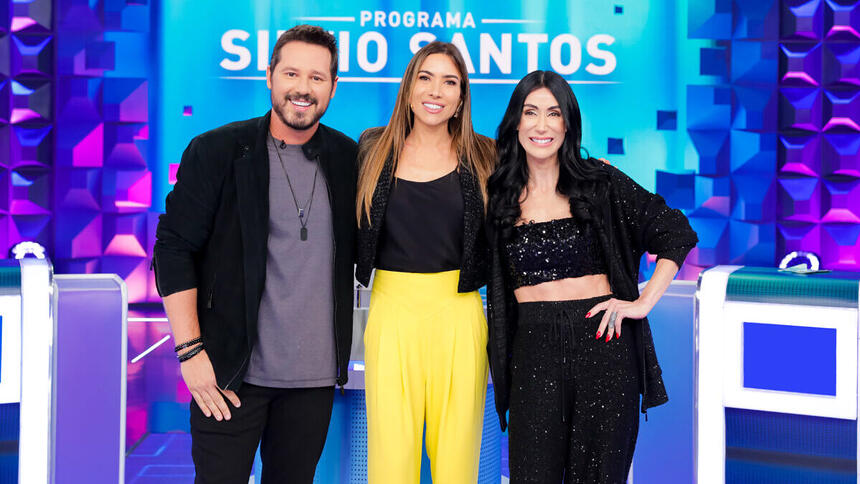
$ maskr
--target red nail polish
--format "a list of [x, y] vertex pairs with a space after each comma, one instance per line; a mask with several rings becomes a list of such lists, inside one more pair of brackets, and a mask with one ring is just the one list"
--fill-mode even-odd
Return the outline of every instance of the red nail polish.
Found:
[[591, 313], [589, 312], [588, 312], [585, 317], [588, 318], [592, 317], [591, 316]]
[[608, 342], [610, 341], [611, 337], [612, 336], [608, 334], [605, 341]]
[[618, 333], [616, 333], [616, 339], [620, 338], [620, 332]]
[[599, 330], [596, 335], [596, 339], [600, 339], [601, 335], [601, 333]]

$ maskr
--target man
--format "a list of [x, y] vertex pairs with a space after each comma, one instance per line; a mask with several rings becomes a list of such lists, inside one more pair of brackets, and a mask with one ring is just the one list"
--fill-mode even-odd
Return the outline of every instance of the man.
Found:
[[319, 123], [336, 91], [338, 61], [335, 38], [319, 27], [300, 25], [285, 32], [276, 42], [266, 74], [273, 109], [263, 117], [229, 124], [195, 137], [184, 152], [173, 191], [167, 196], [166, 213], [159, 220], [153, 262], [158, 286], [175, 339], [183, 377], [193, 397], [191, 405], [192, 454], [199, 483], [247, 483], [256, 448], [261, 443], [264, 482], [311, 483], [324, 444], [332, 408], [335, 385], [345, 385], [351, 344], [354, 222], [357, 145], [348, 137]]

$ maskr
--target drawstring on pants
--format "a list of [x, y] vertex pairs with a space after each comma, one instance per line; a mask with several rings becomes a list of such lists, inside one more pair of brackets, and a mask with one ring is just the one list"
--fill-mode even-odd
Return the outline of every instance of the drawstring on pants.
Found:
[[553, 339], [561, 341], [561, 378], [560, 382], [561, 388], [561, 396], [562, 422], [566, 422], [567, 378], [568, 355], [572, 352], [575, 346], [575, 336], [573, 326], [573, 319], [567, 309], [563, 309], [556, 314], [552, 326], [552, 335]]

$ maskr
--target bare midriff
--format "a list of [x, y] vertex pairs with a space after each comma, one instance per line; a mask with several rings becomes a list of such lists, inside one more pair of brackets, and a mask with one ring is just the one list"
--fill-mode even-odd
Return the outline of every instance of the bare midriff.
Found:
[[598, 274], [550, 281], [530, 286], [524, 286], [514, 290], [514, 294], [518, 302], [557, 301], [586, 299], [611, 294], [611, 290], [607, 275], [603, 274]]

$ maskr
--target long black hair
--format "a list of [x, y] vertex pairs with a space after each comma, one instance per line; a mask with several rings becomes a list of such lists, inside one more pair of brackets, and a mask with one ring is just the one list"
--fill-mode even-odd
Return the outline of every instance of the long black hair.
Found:
[[558, 102], [566, 128], [564, 139], [558, 153], [559, 169], [557, 192], [570, 198], [570, 208], [572, 216], [579, 221], [590, 221], [593, 217], [596, 196], [601, 193], [606, 181], [606, 174], [600, 161], [590, 157], [581, 145], [582, 127], [580, 109], [576, 98], [568, 83], [555, 72], [538, 70], [527, 74], [515, 87], [506, 111], [497, 131], [497, 168], [488, 180], [489, 203], [488, 214], [492, 227], [499, 231], [503, 239], [509, 238], [511, 229], [521, 216], [520, 198], [529, 178], [529, 173], [525, 151], [519, 142], [517, 129], [522, 115], [524, 102], [530, 93], [541, 88], [547, 88]]

